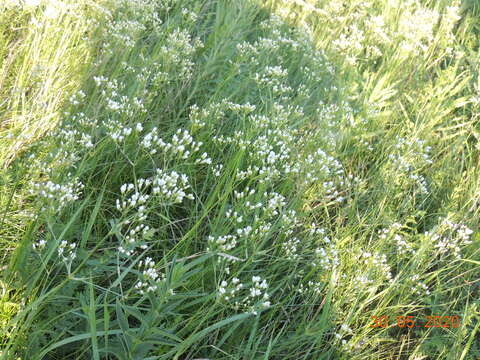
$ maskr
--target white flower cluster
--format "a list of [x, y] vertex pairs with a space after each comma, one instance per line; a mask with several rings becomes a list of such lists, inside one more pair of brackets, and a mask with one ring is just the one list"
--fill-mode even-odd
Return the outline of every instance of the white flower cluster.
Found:
[[311, 264], [316, 268], [320, 269], [324, 271], [331, 271], [339, 266], [340, 262], [337, 249], [333, 244], [329, 244], [329, 246], [321, 247], [316, 248], [314, 252], [314, 258]]
[[[224, 234], [215, 236], [211, 235], [207, 237], [208, 246], [206, 251], [215, 253], [219, 256], [218, 260], [219, 263], [240, 261], [241, 259], [235, 256], [235, 250], [239, 247], [249, 246], [251, 239], [263, 239], [270, 230], [274, 222], [278, 221], [286, 238], [292, 238], [293, 228], [299, 224], [293, 210], [287, 211], [283, 209], [286, 205], [285, 197], [275, 192], [266, 192], [258, 195], [254, 188], [247, 187], [242, 190], [233, 190], [233, 204], [226, 210], [224, 219], [227, 227], [231, 229]], [[281, 243], [285, 250], [295, 256], [296, 249], [292, 249], [300, 244], [300, 240], [294, 240], [294, 242]], [[228, 266], [224, 269], [228, 274], [230, 270]], [[245, 225], [245, 222], [250, 222], [250, 224]], [[234, 210], [241, 209], [241, 211]]]
[[[238, 170], [236, 177], [239, 180], [257, 176], [260, 183], [270, 183], [284, 175], [298, 173], [300, 168], [300, 164], [295, 164], [292, 160], [292, 148], [294, 140], [291, 131], [283, 130], [278, 128], [268, 130], [263, 134], [252, 140], [246, 140], [246, 135], [239, 132], [232, 137], [218, 137], [214, 139], [216, 142], [235, 144], [241, 149], [248, 150], [249, 154], [252, 158], [251, 163], [245, 170]], [[261, 117], [254, 117], [257, 120]]]
[[[375, 1], [346, 2], [338, 0], [333, 0], [321, 3], [316, 1], [316, 7], [305, 1], [295, 0], [296, 4], [300, 6], [307, 13], [314, 13], [316, 27], [321, 26], [325, 29], [324, 38], [328, 39], [335, 53], [352, 66], [357, 65], [359, 61], [370, 61], [374, 64], [386, 53], [391, 53], [391, 43], [399, 43], [398, 53], [403, 57], [423, 55], [435, 46], [440, 46], [450, 53], [450, 47], [454, 37], [452, 33], [455, 24], [459, 19], [459, 1], [455, 1], [446, 7], [439, 23], [440, 13], [436, 10], [431, 9], [419, 0], [392, 0], [385, 6], [402, 10], [396, 19], [391, 18], [390, 12], [385, 8], [379, 7]], [[285, 4], [285, 9], [290, 8], [290, 0], [279, 0]], [[436, 32], [441, 32], [441, 36], [436, 36]], [[438, 39], [447, 39], [447, 41], [438, 41]], [[290, 17], [285, 12], [284, 17]]]
[[187, 22], [196, 22], [196, 21], [198, 18], [198, 14], [190, 9], [186, 8], [182, 8], [181, 12]]
[[301, 243], [300, 239], [294, 237], [289, 239], [282, 242], [282, 248], [285, 254], [286, 259], [289, 260], [294, 261], [298, 259], [300, 255], [299, 255], [298, 251], [301, 244]]
[[419, 280], [420, 276], [417, 274], [411, 278], [412, 288], [412, 292], [417, 295], [420, 296], [426, 296], [430, 295], [430, 291], [427, 285], [423, 282]]
[[420, 194], [427, 195], [429, 192], [427, 181], [425, 177], [419, 173], [420, 169], [433, 163], [429, 155], [431, 148], [425, 145], [425, 141], [418, 139], [411, 141], [401, 137], [397, 136], [396, 143], [393, 150], [388, 156], [390, 161], [389, 168], [390, 172], [388, 176], [392, 177], [392, 183], [401, 186], [405, 186], [414, 185]]
[[[237, 223], [242, 223], [243, 221], [243, 216], [241, 216], [238, 212], [233, 210], [234, 209], [228, 209], [225, 214], [225, 217], [228, 219], [232, 218], [233, 221]], [[234, 195], [238, 200], [238, 194], [234, 189]]]
[[263, 196], [267, 199], [267, 203], [265, 209], [265, 215], [268, 216], [277, 216], [283, 207], [285, 207], [287, 203], [286, 202], [286, 198], [282, 195], [278, 193], [274, 192], [268, 192]]
[[254, 75], [254, 79], [260, 87], [266, 87], [271, 90], [274, 95], [283, 96], [288, 94], [293, 90], [287, 83], [288, 75], [288, 71], [280, 66], [266, 66], [261, 74], [257, 73]]
[[[256, 86], [252, 91], [258, 93], [260, 98], [265, 96], [265, 89], [269, 95], [274, 94], [281, 95], [273, 105], [269, 113], [255, 114], [250, 113], [247, 118], [255, 131], [247, 134], [242, 131], [238, 131], [232, 134], [220, 136], [215, 136], [213, 140], [220, 144], [233, 145], [247, 152], [251, 158], [246, 167], [237, 171], [237, 179], [241, 180], [254, 177], [261, 183], [270, 183], [284, 176], [298, 174], [303, 167], [298, 158], [298, 153], [291, 151], [298, 143], [299, 131], [290, 125], [296, 120], [304, 117], [302, 106], [286, 106], [281, 103], [286, 96], [292, 97], [297, 96], [306, 101], [312, 96], [306, 92], [307, 85], [303, 84], [291, 84], [288, 74], [288, 67], [291, 60], [285, 55], [294, 50], [301, 51], [305, 58], [305, 62], [309, 67], [304, 76], [314, 82], [325, 82], [325, 74], [328, 70], [328, 64], [323, 62], [324, 56], [308, 45], [310, 40], [303, 35], [288, 28], [280, 18], [274, 16], [261, 24], [269, 37], [263, 37], [252, 43], [246, 42], [237, 45], [238, 59], [231, 65], [239, 70], [239, 76], [244, 76], [246, 66], [252, 71]], [[207, 111], [202, 111], [196, 107], [194, 113], [195, 123], [204, 124]], [[273, 65], [270, 60], [265, 63], [259, 55], [267, 49], [277, 60]], [[331, 89], [325, 89], [326, 93]]]
[[43, 250], [45, 247], [47, 243], [45, 239], [40, 239], [38, 240], [32, 244], [33, 249], [39, 251]]
[[340, 327], [339, 332], [335, 334], [335, 337], [338, 339], [340, 339], [344, 337], [344, 336], [352, 333], [352, 329], [346, 324], [342, 324]]
[[168, 172], [158, 168], [154, 176], [146, 179], [142, 178], [138, 179], [136, 185], [132, 183], [124, 184], [120, 187], [121, 198], [116, 200], [116, 207], [122, 214], [125, 219], [129, 213], [133, 211], [133, 217], [120, 223], [128, 227], [123, 237], [123, 243], [118, 247], [119, 252], [128, 256], [132, 255], [138, 246], [142, 249], [146, 249], [146, 245], [143, 239], [151, 230], [149, 226], [144, 224], [147, 218], [147, 203], [153, 199], [160, 200], [162, 205], [171, 205], [181, 203], [185, 198], [194, 199], [193, 194], [186, 193], [189, 187], [187, 176], [174, 171]]
[[[207, 236], [208, 244], [207, 251], [212, 252], [216, 251], [223, 252], [227, 252], [230, 250], [234, 249], [241, 240], [245, 241], [253, 234], [258, 234], [258, 228], [254, 233], [252, 226], [248, 225], [244, 227], [236, 228], [233, 235], [230, 234], [216, 237], [212, 236]], [[238, 224], [243, 223], [244, 219], [242, 215], [232, 209], [228, 209], [225, 214], [225, 219], [231, 219], [233, 224]], [[240, 192], [234, 191], [235, 197], [239, 199], [243, 198], [248, 191]], [[251, 196], [255, 193], [253, 189], [249, 192]], [[231, 257], [230, 260], [235, 260], [235, 257]]]
[[290, 50], [306, 50], [310, 48], [308, 38], [302, 34], [301, 30], [295, 31], [290, 30], [293, 36], [290, 36], [285, 28], [285, 22], [279, 17], [274, 14], [260, 24], [260, 27], [268, 33], [269, 37], [261, 37], [253, 43], [245, 42], [237, 44], [237, 51], [239, 60], [258, 66], [261, 58], [259, 55], [266, 52], [270, 54], [274, 53], [282, 57], [282, 53], [288, 54]]
[[82, 90], [78, 90], [78, 91], [70, 96], [69, 101], [73, 106], [78, 105], [82, 103], [86, 96], [85, 92]]
[[[137, 217], [136, 221], [140, 222], [138, 225], [130, 227], [126, 232], [123, 239], [123, 245], [118, 246], [118, 251], [122, 254], [127, 256], [131, 256], [134, 252], [137, 246], [144, 250], [148, 247], [143, 240], [146, 237], [150, 230], [150, 227], [141, 222], [139, 221], [145, 220], [146, 216], [143, 211], [144, 211], [144, 207], [140, 206], [138, 210]], [[131, 222], [125, 221], [124, 224], [127, 225]]]
[[127, 126], [125, 127], [117, 128], [110, 133], [110, 137], [115, 141], [119, 142], [123, 142], [127, 136], [128, 138], [132, 132], [132, 128]]
[[[117, 199], [116, 206], [118, 210], [122, 210], [144, 204], [150, 199], [152, 195], [160, 195], [161, 199], [164, 204], [172, 204], [181, 203], [186, 198], [193, 200], [194, 196], [186, 193], [190, 186], [188, 182], [188, 177], [184, 174], [180, 174], [175, 171], [168, 172], [162, 169], [157, 169], [155, 175], [150, 178], [145, 179], [141, 178], [137, 181], [137, 187], [133, 184], [123, 184], [120, 189], [122, 200]], [[128, 199], [125, 194], [128, 194], [133, 190], [135, 190]], [[151, 194], [146, 193], [147, 188], [151, 188]]]
[[167, 172], [161, 169], [156, 169], [156, 175], [152, 179], [152, 191], [154, 195], [160, 194], [163, 202], [180, 203], [186, 198], [192, 200], [194, 199], [194, 195], [191, 193], [186, 193], [190, 187], [188, 181], [188, 177], [184, 174], [180, 174], [175, 171]]
[[[164, 153], [168, 152], [182, 159], [188, 159], [198, 152], [203, 143], [194, 141], [192, 136], [187, 129], [178, 129], [176, 133], [172, 137], [171, 142], [166, 142], [159, 137], [157, 128], [155, 127], [148, 133], [144, 137], [140, 144], [145, 149], [152, 155], [156, 154], [161, 149]], [[212, 161], [205, 152], [198, 156], [197, 155], [195, 162], [199, 164], [211, 164]]]
[[[252, 276], [252, 285], [248, 288], [245, 287], [238, 278], [233, 278], [230, 285], [227, 281], [222, 281], [217, 291], [219, 298], [232, 302], [233, 307], [238, 310], [242, 310], [257, 315], [259, 311], [264, 310], [270, 307], [271, 303], [269, 300], [269, 296], [266, 290], [268, 287], [266, 280], [258, 276]], [[248, 292], [242, 294], [241, 291], [243, 289]]]
[[246, 197], [254, 195], [256, 192], [256, 190], [247, 186], [245, 189], [245, 190], [238, 192], [240, 191], [234, 190], [234, 192], [233, 192], [236, 199], [242, 199]]
[[382, 254], [378, 253], [373, 254], [369, 252], [364, 252], [360, 255], [365, 265], [366, 265], [378, 274], [380, 278], [384, 278], [388, 281], [392, 281], [392, 277], [391, 268], [388, 263], [386, 254]]
[[72, 262], [76, 257], [76, 248], [77, 246], [75, 242], [70, 243], [66, 240], [62, 240], [59, 245], [57, 249], [58, 256], [60, 257], [67, 267], [67, 268], [70, 273], [70, 270]]
[[165, 275], [158, 272], [155, 262], [150, 257], [146, 257], [145, 260], [141, 260], [138, 265], [139, 271], [141, 271], [141, 279], [135, 284], [134, 288], [139, 291], [142, 296], [146, 293], [157, 291], [159, 282], [165, 279]]
[[[120, 187], [121, 199], [117, 199], [116, 204], [116, 208], [121, 211], [130, 208], [134, 208], [138, 205], [142, 205], [146, 203], [150, 196], [150, 195], [141, 193], [142, 190], [150, 186], [152, 182], [151, 179], [145, 179], [141, 178], [143, 179], [139, 179], [137, 187], [132, 183], [124, 184]], [[136, 190], [128, 197], [125, 196], [134, 190]]]
[[339, 340], [341, 340], [342, 345], [347, 345], [347, 340], [343, 338], [345, 338], [345, 337], [353, 334], [353, 332], [351, 328], [346, 324], [345, 323], [341, 325], [339, 330], [335, 334], [335, 338]]
[[217, 164], [212, 167], [210, 167], [210, 169], [215, 177], [220, 177], [221, 174], [224, 167], [223, 164]]
[[378, 231], [380, 239], [384, 239], [388, 241], [392, 241], [396, 246], [397, 254], [401, 257], [412, 255], [415, 252], [411, 243], [406, 240], [404, 235], [399, 232], [402, 227], [401, 223], [393, 223], [390, 227]]
[[160, 2], [152, 0], [137, 0], [133, 1], [127, 0], [117, 0], [114, 2], [113, 13], [106, 9], [105, 12], [109, 19], [106, 25], [104, 45], [104, 51], [109, 54], [114, 55], [116, 46], [120, 46], [128, 48], [133, 48], [141, 35], [147, 28], [152, 32], [160, 34], [163, 22], [159, 13], [165, 5], [164, 2]]
[[296, 290], [298, 293], [304, 295], [311, 294], [316, 297], [316, 296], [320, 296], [323, 288], [324, 288], [324, 284], [322, 282], [309, 280], [311, 281], [308, 281], [306, 285], [305, 285], [301, 283]]
[[215, 124], [219, 122], [225, 117], [228, 112], [231, 112], [241, 116], [250, 114], [256, 110], [256, 106], [247, 102], [243, 104], [234, 103], [224, 98], [221, 102], [213, 102], [201, 108], [195, 104], [190, 107], [189, 118], [193, 128], [201, 128], [207, 125], [207, 123], [211, 124]]
[[402, 12], [399, 21], [399, 26], [398, 30], [402, 35], [404, 39], [401, 43], [401, 46], [403, 50], [409, 53], [419, 54], [427, 51], [428, 47], [434, 42], [434, 29], [437, 24], [440, 15], [437, 11], [421, 7], [417, 1], [413, 0], [407, 0], [404, 5], [406, 9], [411, 8], [411, 10]]
[[355, 55], [361, 52], [364, 47], [365, 34], [356, 24], [352, 24], [347, 28], [345, 33], [341, 33], [338, 38], [331, 42], [337, 52], [349, 54], [346, 57], [347, 62], [351, 65], [355, 65], [357, 58]]
[[[58, 133], [64, 143], [66, 144], [68, 143], [76, 146], [80, 145], [86, 149], [91, 148], [94, 146], [93, 142], [93, 138], [89, 133], [81, 132], [73, 128], [73, 126], [66, 125], [59, 129]], [[76, 121], [76, 119], [74, 118], [71, 120]]]
[[397, 251], [400, 256], [405, 256], [413, 254], [414, 252], [412, 245], [405, 240], [400, 234], [396, 234], [395, 233], [394, 238], [395, 243], [396, 241]]
[[441, 29], [444, 35], [441, 39], [445, 39], [443, 44], [447, 53], [451, 55], [453, 51], [451, 46], [454, 44], [455, 38], [454, 30], [455, 26], [461, 18], [461, 4], [459, 0], [455, 0], [451, 2], [451, 5], [446, 7], [445, 11], [442, 15]]
[[[231, 281], [231, 285], [229, 286], [228, 282], [224, 280], [221, 283], [218, 289], [218, 295], [227, 301], [231, 300], [243, 287], [243, 285], [238, 278], [234, 277]], [[238, 302], [236, 306], [239, 306]]]
[[207, 252], [211, 252], [215, 251], [226, 252], [235, 248], [237, 244], [238, 240], [237, 236], [233, 235], [226, 235], [222, 236], [215, 237], [211, 236], [208, 236], [208, 243]]
[[330, 243], [330, 239], [327, 235], [326, 237], [326, 231], [324, 228], [318, 227], [318, 225], [313, 222], [309, 225], [308, 232], [311, 236], [319, 235], [323, 236], [323, 241], [326, 243]]
[[[332, 175], [342, 175], [344, 172], [343, 167], [340, 162], [331, 156], [325, 153], [322, 149], [318, 149], [317, 151], [312, 154], [308, 154], [308, 155], [304, 162], [306, 165], [310, 165], [312, 169], [313, 168], [318, 169], [321, 174]], [[309, 177], [307, 174], [307, 177], [311, 178], [311, 181], [315, 181], [319, 178], [311, 175]]]
[[[54, 170], [60, 168], [73, 170], [77, 168], [80, 157], [80, 153], [82, 150], [79, 146], [75, 147], [69, 146], [74, 144], [71, 144], [62, 141], [61, 142], [60, 146], [54, 149], [47, 155], [46, 159], [34, 159], [34, 154], [32, 158], [33, 160], [32, 166], [43, 169], [49, 177], [54, 177], [55, 173]], [[73, 178], [72, 174], [69, 172], [67, 175], [68, 178]]]
[[[294, 50], [301, 51], [309, 67], [304, 76], [314, 83], [325, 82], [325, 73], [329, 72], [328, 64], [322, 60], [324, 56], [309, 45], [310, 40], [303, 33], [290, 30], [280, 18], [275, 16], [261, 23], [269, 37], [263, 37], [252, 43], [246, 42], [237, 45], [238, 57], [230, 64], [239, 71], [239, 77], [244, 76], [246, 66], [253, 75], [256, 86], [252, 89], [261, 99], [265, 94], [265, 89], [270, 99], [272, 93], [281, 95], [273, 105], [268, 113], [252, 113], [256, 108], [250, 105], [239, 117], [245, 119], [245, 113], [253, 131], [246, 133], [241, 130], [236, 131], [231, 134], [213, 137], [214, 141], [220, 145], [227, 145], [231, 148], [236, 147], [241, 150], [245, 150], [249, 157], [246, 167], [237, 170], [236, 177], [239, 181], [254, 177], [259, 183], [269, 183], [288, 175], [299, 176], [303, 181], [304, 175], [299, 174], [303, 164], [298, 160], [298, 153], [291, 150], [298, 145], [299, 131], [290, 125], [296, 120], [304, 118], [303, 108], [299, 105], [291, 106], [285, 106], [281, 101], [286, 96], [303, 98], [298, 102], [307, 101], [312, 96], [305, 91], [308, 87], [304, 84], [291, 84], [288, 74], [288, 67], [291, 61], [286, 54]], [[226, 108], [234, 109], [233, 105], [215, 104], [201, 110], [197, 105], [191, 108], [190, 119], [195, 126], [205, 126], [210, 123], [217, 124], [222, 124], [228, 116], [224, 116]], [[274, 64], [258, 55], [266, 50], [277, 60]], [[325, 87], [325, 93], [330, 90]], [[243, 105], [238, 104], [238, 109]]]
[[353, 285], [356, 290], [361, 291], [368, 291], [370, 287], [371, 286], [375, 284], [375, 283], [374, 279], [373, 279], [367, 275], [363, 274], [359, 275], [357, 275], [354, 280], [354, 284]]
[[82, 190], [84, 186], [80, 181], [76, 180], [72, 180], [69, 182], [64, 184], [60, 184], [49, 181], [42, 183], [34, 183], [32, 189], [30, 190], [31, 194], [34, 194], [48, 201], [55, 201], [58, 206], [57, 211], [69, 204], [69, 203], [79, 199]]
[[[243, 130], [214, 139], [219, 145], [235, 145], [246, 154], [247, 169], [239, 172], [234, 180], [247, 180], [266, 185], [258, 192], [248, 187], [234, 192], [233, 206], [227, 212], [224, 220], [228, 230], [221, 234], [208, 237], [208, 251], [221, 252], [224, 259], [240, 261], [234, 254], [238, 247], [256, 246], [257, 239], [261, 242], [272, 229], [281, 233], [282, 248], [291, 259], [299, 259], [302, 247], [301, 230], [295, 211], [287, 209], [287, 197], [275, 191], [274, 180], [281, 180], [286, 175], [306, 177], [308, 182], [324, 180], [326, 197], [338, 199], [342, 197], [336, 187], [343, 186], [344, 171], [340, 163], [316, 147], [312, 153], [299, 154], [294, 150], [302, 134], [291, 123], [300, 123], [305, 116], [301, 105], [287, 106], [280, 102], [288, 97], [298, 97], [298, 104], [308, 103], [310, 95], [305, 84], [292, 85], [287, 68], [292, 60], [283, 55], [287, 47], [303, 54], [307, 81], [325, 83], [324, 73], [333, 73], [333, 68], [322, 62], [323, 54], [317, 52], [300, 31], [292, 40], [282, 20], [274, 17], [261, 25], [271, 36], [262, 38], [253, 44], [244, 44], [238, 47], [240, 58], [233, 66], [254, 66], [243, 73], [256, 83], [252, 98], [259, 98], [258, 105], [225, 101], [208, 105], [204, 109], [194, 105], [190, 110], [191, 130], [180, 129], [169, 139], [161, 138], [157, 127], [144, 134], [142, 118], [146, 113], [146, 105], [151, 98], [159, 98], [158, 92], [163, 92], [170, 96], [175, 84], [187, 85], [193, 75], [197, 50], [203, 46], [200, 40], [194, 39], [187, 30], [165, 26], [160, 31], [160, 12], [175, 4], [170, 1], [139, 0], [134, 1], [118, 0], [108, 25], [104, 50], [113, 54], [114, 46], [134, 47], [143, 32], [154, 24], [152, 31], [164, 41], [159, 41], [160, 51], [154, 65], [149, 68], [143, 55], [138, 57], [139, 66], [132, 67], [126, 62], [122, 62], [125, 77], [135, 76], [136, 85], [147, 88], [136, 97], [121, 81], [103, 76], [94, 77], [95, 86], [94, 92], [107, 120], [94, 120], [81, 113], [71, 116], [75, 122], [93, 131], [87, 132], [65, 128], [60, 136], [69, 143], [79, 142], [86, 149], [95, 145], [97, 136], [106, 130], [106, 136], [118, 143], [133, 139], [150, 155], [165, 153], [183, 160], [194, 159], [196, 163], [211, 164], [211, 160], [207, 153], [201, 151], [202, 143], [194, 140], [198, 128], [211, 127], [212, 135], [233, 119], [248, 123], [249, 132]], [[118, 249], [122, 256], [130, 257], [139, 248], [147, 250], [146, 240], [152, 231], [147, 220], [159, 205], [180, 204], [185, 198], [193, 199], [187, 175], [158, 168], [153, 176], [121, 185], [116, 207], [121, 214], [119, 222], [114, 225], [121, 240]], [[218, 289], [219, 296], [245, 311], [255, 314], [270, 306], [267, 281], [259, 276], [253, 276], [250, 284], [243, 285], [237, 277], [229, 283], [222, 281]], [[157, 291], [165, 275], [160, 273], [154, 259], [147, 257], [139, 263], [139, 277], [134, 288], [142, 295]], [[339, 265], [338, 253], [323, 230], [314, 227], [310, 235], [320, 236], [326, 247], [317, 249], [313, 265], [329, 271]], [[264, 113], [263, 96], [273, 94], [281, 98]], [[75, 244], [64, 244], [60, 253], [72, 260]], [[86, 96], [80, 92], [71, 98], [72, 107], [80, 105]], [[311, 281], [306, 284], [315, 295], [320, 293], [322, 284]], [[258, 52], [270, 49], [275, 62], [256, 56]], [[197, 14], [184, 8], [181, 15], [195, 22]], [[210, 169], [216, 177], [220, 175], [222, 165], [218, 164]], [[254, 57], [250, 64], [243, 64], [244, 59]], [[309, 167], [306, 174], [300, 174], [302, 167]], [[124, 16], [127, 10], [132, 12], [133, 16]], [[331, 111], [339, 111], [338, 104]], [[46, 244], [38, 242], [38, 249]]]
[[158, 55], [160, 59], [150, 66], [150, 80], [153, 86], [152, 90], [156, 92], [163, 91], [175, 83], [190, 81], [193, 75], [195, 63], [194, 61], [196, 52], [203, 47], [203, 43], [199, 38], [193, 39], [188, 31], [184, 29], [177, 28], [172, 31], [162, 33], [160, 34], [166, 38], [161, 41], [165, 44], [160, 47]]
[[437, 254], [441, 256], [446, 256], [451, 255], [458, 259], [461, 259], [462, 253], [462, 247], [466, 246], [472, 243], [470, 238], [473, 233], [473, 231], [464, 224], [455, 223], [445, 218], [434, 231], [428, 232], [425, 234], [434, 245], [434, 248]]
[[297, 212], [293, 209], [285, 209], [282, 214], [281, 217], [282, 228], [285, 233], [285, 235], [290, 236], [297, 230], [301, 231], [299, 229], [302, 224], [301, 219], [297, 216]]
[[340, 203], [344, 201], [348, 190], [360, 181], [359, 177], [355, 177], [351, 174], [346, 175], [342, 164], [335, 158], [325, 153], [322, 149], [318, 149], [315, 153], [309, 154], [302, 163], [302, 176], [303, 184], [308, 185], [323, 180], [322, 185], [322, 193], [323, 197], [322, 201], [329, 203]]
[[140, 21], [128, 19], [123, 20], [111, 21], [107, 24], [108, 28], [108, 32], [111, 37], [110, 41], [106, 45], [106, 50], [113, 54], [113, 49], [110, 48], [112, 45], [113, 40], [125, 47], [132, 49], [135, 45], [138, 37], [140, 33], [146, 30], [145, 25]]
[[142, 99], [135, 96], [129, 96], [127, 86], [116, 79], [109, 79], [101, 76], [99, 77], [95, 77], [94, 80], [100, 93], [101, 98], [105, 105], [105, 110], [111, 112], [111, 118], [106, 123], [107, 128], [111, 131], [126, 126], [117, 119], [121, 117], [128, 119], [132, 118], [136, 115], [146, 113], [146, 109]]

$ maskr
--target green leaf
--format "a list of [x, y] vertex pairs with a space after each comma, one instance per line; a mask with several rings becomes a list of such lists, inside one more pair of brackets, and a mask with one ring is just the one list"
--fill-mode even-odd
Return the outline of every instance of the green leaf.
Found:
[[132, 341], [131, 337], [128, 332], [129, 332], [129, 325], [127, 317], [126, 317], [121, 304], [119, 300], [117, 298], [116, 301], [116, 310], [117, 320], [121, 329], [122, 329], [123, 333], [123, 339], [125, 340], [128, 350], [130, 351], [132, 347]]
[[81, 249], [82, 248], [86, 248], [85, 247], [89, 238], [91, 234], [91, 232], [101, 206], [105, 189], [105, 185], [98, 197], [94, 208], [91, 214], [90, 215], [89, 220], [82, 234], [82, 238], [80, 244]]
[[96, 301], [95, 301], [93, 285], [90, 282], [89, 287], [89, 310], [88, 315], [90, 326], [91, 335], [92, 351], [94, 360], [100, 360], [100, 356], [98, 350], [97, 332], [96, 325]]
[[211, 332], [216, 330], [229, 324], [236, 321], [243, 320], [251, 316], [252, 314], [244, 313], [242, 314], [238, 314], [223, 320], [208, 327], [197, 333], [193, 334], [184, 341], [180, 346], [175, 355], [173, 359], [176, 360], [193, 344], [201, 339], [207, 335]]

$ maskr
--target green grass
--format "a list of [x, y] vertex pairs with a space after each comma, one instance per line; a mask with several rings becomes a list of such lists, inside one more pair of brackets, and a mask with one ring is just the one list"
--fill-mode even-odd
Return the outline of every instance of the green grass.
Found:
[[[480, 180], [478, 171], [479, 9], [475, 2], [425, 1], [398, 2], [382, 0], [353, 1], [338, 5], [337, 1], [116, 0], [96, 2], [43, 0], [38, 5], [0, 4], [0, 246], [2, 253], [0, 284], [0, 359], [478, 359], [480, 355], [480, 239], [479, 226]], [[408, 316], [421, 326], [432, 316], [458, 317], [460, 326], [398, 327], [396, 321]], [[371, 327], [377, 317], [383, 326]]]

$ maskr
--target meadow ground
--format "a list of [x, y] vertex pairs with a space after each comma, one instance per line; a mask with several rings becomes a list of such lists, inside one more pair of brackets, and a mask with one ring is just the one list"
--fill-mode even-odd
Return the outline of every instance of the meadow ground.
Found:
[[2, 0], [0, 8], [0, 360], [85, 359], [446, 359], [475, 360], [480, 358], [480, 156], [480, 7], [476, 0], [329, 0]]

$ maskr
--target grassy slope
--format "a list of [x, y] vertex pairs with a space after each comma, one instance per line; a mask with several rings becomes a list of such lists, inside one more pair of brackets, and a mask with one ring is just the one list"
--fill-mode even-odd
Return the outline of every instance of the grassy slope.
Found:
[[[0, 105], [2, 120], [0, 156], [6, 168], [2, 170], [0, 246], [5, 250], [2, 303], [3, 358], [42, 359], [141, 358], [352, 359], [393, 358], [474, 359], [479, 356], [479, 281], [477, 115], [478, 26], [475, 7], [465, 2], [461, 19], [449, 24], [446, 16], [414, 38], [402, 37], [402, 25], [430, 21], [419, 10], [430, 8], [444, 14], [448, 2], [413, 3], [402, 11], [384, 1], [352, 2], [342, 9], [327, 1], [310, 8], [306, 2], [267, 3], [214, 1], [146, 1], [102, 3], [110, 12], [86, 2], [80, 17], [66, 14], [46, 20], [40, 15], [45, 8], [14, 9], [2, 16]], [[420, 320], [431, 314], [460, 316], [460, 328], [396, 328], [396, 316], [411, 315]], [[389, 328], [370, 328], [371, 316], [389, 316]], [[136, 191], [149, 197], [144, 203], [121, 207]], [[24, 27], [34, 12], [42, 25], [42, 32]], [[149, 132], [172, 144], [172, 150], [158, 142], [147, 148]], [[157, 178], [160, 195], [139, 179]], [[375, 31], [373, 16], [383, 14], [386, 26]], [[470, 236], [463, 228], [443, 221], [447, 218], [475, 230]], [[185, 129], [199, 144], [199, 151], [182, 134]], [[236, 277], [245, 286], [231, 296]], [[172, 171], [188, 176], [187, 189]], [[269, 19], [272, 9], [286, 20]], [[133, 188], [121, 193], [122, 184], [133, 184]], [[136, 249], [128, 256], [117, 248]], [[23, 30], [14, 30], [13, 15]], [[184, 198], [181, 191], [193, 194], [193, 200]], [[60, 119], [58, 130], [44, 131], [57, 123]], [[249, 296], [252, 287], [262, 295]], [[50, 64], [44, 72], [33, 69]], [[149, 256], [156, 265], [144, 264]], [[63, 240], [67, 247], [60, 255]]]

